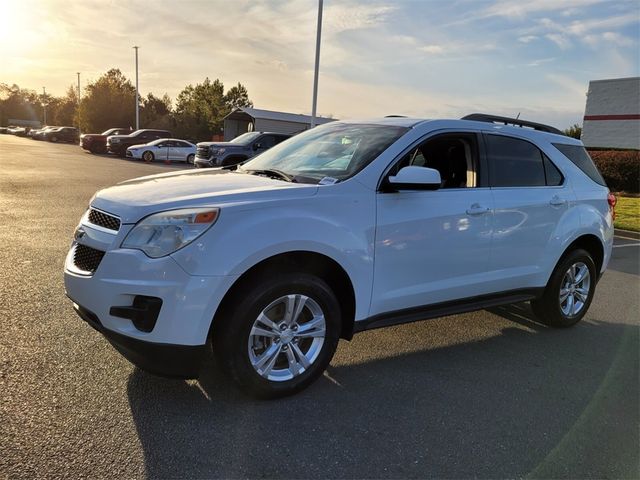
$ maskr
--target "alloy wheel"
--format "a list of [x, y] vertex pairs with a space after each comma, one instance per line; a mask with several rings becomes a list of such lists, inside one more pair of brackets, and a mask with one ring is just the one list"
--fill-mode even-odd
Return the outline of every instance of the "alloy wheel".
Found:
[[585, 263], [578, 262], [571, 265], [565, 274], [561, 283], [561, 287], [559, 293], [559, 300], [560, 308], [563, 314], [568, 317], [572, 317], [578, 315], [586, 305], [589, 295], [591, 282], [589, 269]]
[[302, 374], [309, 369], [319, 356], [326, 337], [326, 323], [324, 313], [318, 303], [310, 297], [300, 294], [289, 294], [276, 299], [263, 309], [252, 325], [248, 340], [248, 353], [251, 364], [256, 372], [266, 380], [280, 382], [287, 381]]

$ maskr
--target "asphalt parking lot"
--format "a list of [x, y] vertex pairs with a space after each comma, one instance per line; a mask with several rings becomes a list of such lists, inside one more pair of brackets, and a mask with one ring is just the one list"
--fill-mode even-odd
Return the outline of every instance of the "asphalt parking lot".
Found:
[[75, 314], [63, 291], [62, 266], [75, 227], [95, 190], [122, 180], [183, 167], [143, 163], [85, 153], [76, 145], [49, 144], [1, 134], [0, 149], [0, 478], [84, 477], [97, 478], [179, 477], [318, 478], [636, 478], [640, 477], [639, 326], [640, 320], [639, 241], [617, 238], [610, 267], [600, 283], [592, 306], [584, 321], [569, 330], [553, 330], [534, 322], [526, 303], [358, 334], [351, 342], [342, 341], [327, 375], [303, 393], [280, 401], [262, 402], [247, 398], [231, 387], [210, 360], [199, 382], [161, 379], [135, 369]]

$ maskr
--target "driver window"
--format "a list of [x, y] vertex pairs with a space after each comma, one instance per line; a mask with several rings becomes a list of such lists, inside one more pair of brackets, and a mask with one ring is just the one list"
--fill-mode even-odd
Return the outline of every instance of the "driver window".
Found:
[[478, 186], [478, 152], [476, 135], [471, 133], [461, 133], [459, 134], [445, 134], [432, 137], [420, 144], [404, 155], [390, 171], [390, 175], [395, 175], [402, 168], [406, 166], [416, 166], [436, 169], [440, 172], [442, 183], [441, 188], [469, 188]]

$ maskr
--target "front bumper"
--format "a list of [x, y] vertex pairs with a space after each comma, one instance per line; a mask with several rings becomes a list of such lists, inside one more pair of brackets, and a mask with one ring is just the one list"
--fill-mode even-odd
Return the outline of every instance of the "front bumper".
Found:
[[186, 345], [162, 344], [147, 342], [126, 336], [105, 328], [96, 314], [74, 302], [74, 308], [77, 314], [92, 327], [105, 336], [112, 346], [133, 364], [144, 370], [157, 375], [181, 378], [197, 378], [206, 352], [206, 345], [198, 345], [192, 346]]
[[194, 164], [194, 166], [202, 168], [210, 168], [216, 166], [218, 162], [217, 158], [213, 157], [208, 159], [197, 157], [195, 157]]
[[109, 153], [120, 155], [124, 154], [128, 146], [129, 145], [113, 144], [107, 144], [107, 149]]

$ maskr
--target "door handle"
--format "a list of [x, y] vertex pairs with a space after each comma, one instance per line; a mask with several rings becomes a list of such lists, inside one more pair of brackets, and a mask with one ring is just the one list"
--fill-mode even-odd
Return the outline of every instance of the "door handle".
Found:
[[561, 206], [566, 204], [568, 202], [557, 195], [554, 195], [551, 199], [549, 203], [553, 206]]
[[470, 208], [465, 211], [469, 215], [481, 215], [489, 212], [491, 210], [490, 209], [481, 205], [477, 203], [473, 203]]

